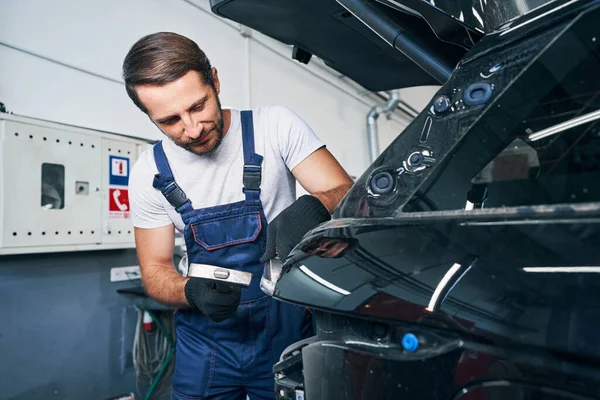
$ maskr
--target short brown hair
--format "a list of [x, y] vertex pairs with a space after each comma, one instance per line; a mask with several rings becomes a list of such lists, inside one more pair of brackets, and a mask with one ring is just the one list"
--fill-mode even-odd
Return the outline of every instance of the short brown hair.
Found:
[[206, 55], [195, 42], [184, 36], [170, 32], [157, 32], [143, 37], [134, 44], [125, 57], [123, 64], [123, 76], [128, 94], [132, 101], [146, 114], [147, 110], [138, 97], [134, 87], [140, 85], [163, 85], [179, 79], [191, 70], [199, 72], [204, 83], [214, 87], [211, 64]]

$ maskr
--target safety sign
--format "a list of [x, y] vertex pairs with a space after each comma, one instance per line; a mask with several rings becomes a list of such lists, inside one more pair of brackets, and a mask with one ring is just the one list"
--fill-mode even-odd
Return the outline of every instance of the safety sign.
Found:
[[129, 218], [130, 207], [129, 202], [128, 189], [113, 188], [109, 188], [109, 210], [111, 218]]
[[126, 186], [128, 185], [129, 171], [129, 158], [110, 155], [109, 158], [109, 185], [115, 185]]

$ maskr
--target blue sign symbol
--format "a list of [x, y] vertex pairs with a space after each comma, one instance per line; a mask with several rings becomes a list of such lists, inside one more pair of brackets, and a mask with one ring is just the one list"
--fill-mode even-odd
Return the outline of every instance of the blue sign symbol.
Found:
[[130, 166], [130, 162], [129, 158], [125, 157], [115, 156], [111, 155], [109, 158], [109, 184], [114, 185], [127, 186], [128, 184]]

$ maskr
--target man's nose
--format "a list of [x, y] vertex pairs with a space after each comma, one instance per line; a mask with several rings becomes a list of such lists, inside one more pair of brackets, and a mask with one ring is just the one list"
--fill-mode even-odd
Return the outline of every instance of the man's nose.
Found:
[[196, 122], [188, 116], [181, 118], [184, 125], [184, 134], [188, 137], [192, 139], [196, 139], [200, 137], [203, 127], [200, 122]]

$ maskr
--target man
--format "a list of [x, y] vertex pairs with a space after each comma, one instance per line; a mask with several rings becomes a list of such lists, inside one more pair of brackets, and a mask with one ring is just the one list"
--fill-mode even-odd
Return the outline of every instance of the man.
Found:
[[[353, 183], [350, 178], [302, 119], [287, 108], [275, 106], [263, 107], [250, 111], [222, 109], [219, 101], [220, 83], [217, 72], [196, 43], [180, 35], [164, 32], [145, 36], [132, 46], [124, 61], [123, 71], [127, 92], [133, 101], [165, 135], [165, 139], [143, 154], [132, 168], [130, 183], [132, 216], [143, 283], [149, 295], [158, 301], [179, 308], [174, 316], [177, 330], [176, 366], [173, 381], [173, 399], [244, 399], [247, 393], [251, 399], [274, 399], [274, 392], [271, 368], [288, 345], [311, 335], [311, 317], [305, 308], [274, 300], [260, 291], [259, 284], [265, 262], [277, 256], [285, 258], [307, 231], [330, 218], [331, 213]], [[213, 265], [253, 273], [251, 287], [241, 289], [179, 274], [173, 265], [174, 227], [184, 235], [188, 262]], [[296, 179], [310, 194], [295, 200]]]

